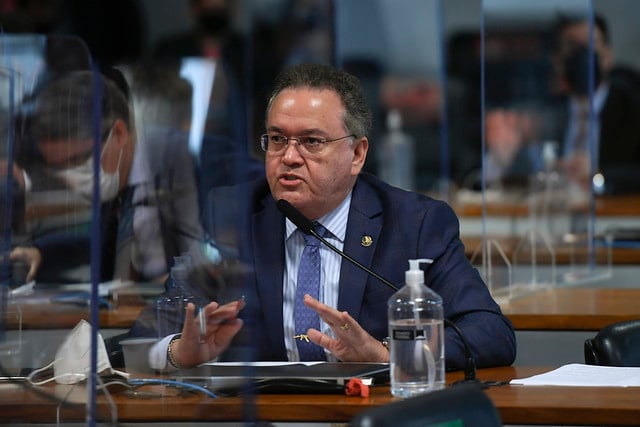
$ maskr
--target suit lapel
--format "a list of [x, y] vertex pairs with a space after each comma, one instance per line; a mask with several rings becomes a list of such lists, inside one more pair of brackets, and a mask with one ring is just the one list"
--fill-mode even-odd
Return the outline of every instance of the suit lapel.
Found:
[[252, 236], [266, 236], [266, 241], [253, 240], [253, 248], [257, 298], [260, 303], [261, 318], [265, 323], [263, 330], [268, 336], [273, 348], [281, 347], [284, 354], [283, 316], [282, 318], [283, 294], [282, 290], [284, 259], [284, 219], [282, 215], [277, 209], [270, 195], [266, 197], [264, 209], [254, 215], [252, 222]]
[[[382, 207], [379, 199], [370, 186], [363, 179], [358, 179], [353, 191], [347, 226], [347, 234], [345, 238], [344, 252], [365, 266], [371, 268], [373, 258], [382, 226]], [[341, 265], [338, 305], [338, 310], [347, 311], [358, 321], [364, 297], [365, 289], [369, 274], [365, 272], [347, 260], [343, 259]]]

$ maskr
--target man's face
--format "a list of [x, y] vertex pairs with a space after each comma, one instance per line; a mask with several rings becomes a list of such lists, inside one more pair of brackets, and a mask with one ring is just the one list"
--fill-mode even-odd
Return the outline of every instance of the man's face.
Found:
[[[365, 136], [351, 143], [352, 138], [346, 138], [325, 144], [321, 152], [312, 154], [308, 153], [293, 140], [278, 153], [266, 152], [266, 176], [273, 196], [276, 200], [285, 199], [301, 211], [303, 215], [311, 219], [316, 219], [336, 208], [341, 203], [352, 188], [355, 181], [364, 164], [368, 147], [368, 142]], [[297, 88], [283, 90], [273, 102], [267, 117], [267, 132], [287, 137], [308, 136], [322, 137], [330, 140], [343, 137], [349, 134], [344, 125], [343, 117], [345, 111], [340, 98], [336, 92], [326, 89]]]
[[[74, 138], [45, 138], [37, 142], [38, 149], [41, 154], [46, 165], [57, 170], [72, 168], [86, 163], [92, 157], [94, 150], [92, 139]], [[105, 136], [100, 151], [100, 163], [103, 171], [107, 173], [120, 173], [120, 183], [126, 183], [133, 156], [133, 144], [129, 133], [122, 121], [118, 120]]]
[[92, 155], [93, 149], [93, 141], [90, 139], [45, 139], [38, 142], [38, 149], [47, 165], [55, 169], [62, 169], [80, 165], [86, 162], [88, 158]]
[[[575, 47], [589, 47], [590, 30], [590, 26], [589, 22], [581, 22], [569, 25], [564, 29], [562, 34], [560, 50], [562, 54], [566, 55]], [[606, 49], [608, 49], [607, 45], [604, 40], [603, 34], [597, 26], [595, 26], [593, 35], [594, 41], [594, 50], [600, 55], [604, 54]]]
[[[561, 80], [560, 83], [562, 89], [570, 89], [571, 83], [568, 82], [579, 72], [584, 74], [588, 73], [588, 64], [580, 62], [572, 65], [580, 69], [573, 69], [566, 61], [581, 48], [585, 50], [589, 47], [590, 37], [590, 22], [579, 22], [565, 26], [561, 34], [561, 37], [556, 59], [556, 67]], [[597, 57], [596, 62], [598, 69], [596, 72], [599, 77], [606, 77], [613, 66], [613, 54], [602, 33], [599, 28], [595, 25], [593, 35], [593, 49]]]

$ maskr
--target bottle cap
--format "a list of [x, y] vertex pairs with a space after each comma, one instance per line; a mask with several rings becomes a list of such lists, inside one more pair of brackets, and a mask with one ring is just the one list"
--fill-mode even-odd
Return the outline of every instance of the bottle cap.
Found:
[[388, 112], [387, 117], [386, 123], [389, 130], [397, 130], [401, 129], [402, 125], [402, 117], [400, 111], [396, 109], [393, 109]]
[[543, 145], [542, 153], [542, 157], [544, 162], [545, 168], [548, 170], [552, 169], [555, 165], [557, 157], [556, 148], [556, 143], [552, 141], [546, 141]]

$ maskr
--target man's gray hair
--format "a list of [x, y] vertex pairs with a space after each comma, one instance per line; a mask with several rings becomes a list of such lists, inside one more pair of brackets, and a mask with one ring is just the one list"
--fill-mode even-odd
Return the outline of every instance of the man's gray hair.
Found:
[[306, 87], [318, 89], [327, 89], [335, 91], [340, 97], [345, 108], [344, 123], [347, 132], [359, 138], [367, 135], [371, 127], [371, 112], [367, 104], [361, 84], [356, 77], [344, 71], [328, 65], [316, 64], [299, 64], [286, 69], [277, 76], [267, 107], [267, 116], [275, 98], [285, 89]]

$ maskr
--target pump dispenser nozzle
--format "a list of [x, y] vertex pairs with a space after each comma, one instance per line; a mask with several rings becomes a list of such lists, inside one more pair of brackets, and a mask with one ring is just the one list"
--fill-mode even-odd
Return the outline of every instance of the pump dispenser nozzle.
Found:
[[409, 269], [405, 273], [405, 284], [412, 286], [418, 286], [424, 283], [424, 272], [420, 269], [420, 265], [425, 263], [429, 264], [433, 263], [433, 259], [428, 259], [409, 259]]

